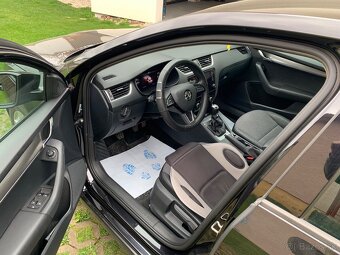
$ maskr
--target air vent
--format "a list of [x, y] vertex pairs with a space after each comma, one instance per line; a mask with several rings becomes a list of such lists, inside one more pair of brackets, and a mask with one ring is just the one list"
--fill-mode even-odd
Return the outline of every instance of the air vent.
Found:
[[182, 65], [176, 67], [182, 72], [185, 73], [190, 73], [191, 71], [191, 69], [186, 66]]
[[203, 68], [209, 66], [212, 64], [212, 59], [210, 55], [209, 56], [205, 56], [197, 59], [202, 69]]
[[110, 74], [112, 75], [108, 75], [104, 77], [103, 76], [103, 80], [105, 80], [105, 81], [116, 77], [117, 76]]
[[129, 94], [130, 90], [130, 83], [125, 83], [121, 84], [117, 86], [110, 88], [111, 94], [112, 92], [113, 99], [117, 99], [126, 95]]
[[236, 49], [242, 54], [248, 54], [248, 51], [246, 47], [241, 47]]

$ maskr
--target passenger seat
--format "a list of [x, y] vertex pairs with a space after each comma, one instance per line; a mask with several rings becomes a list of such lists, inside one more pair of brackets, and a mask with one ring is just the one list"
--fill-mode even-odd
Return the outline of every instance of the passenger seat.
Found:
[[270, 145], [270, 144], [289, 123], [288, 119], [280, 115], [273, 112], [261, 110], [254, 110], [249, 112], [242, 115], [236, 122], [233, 128], [233, 132], [250, 143], [261, 149], [264, 149]]

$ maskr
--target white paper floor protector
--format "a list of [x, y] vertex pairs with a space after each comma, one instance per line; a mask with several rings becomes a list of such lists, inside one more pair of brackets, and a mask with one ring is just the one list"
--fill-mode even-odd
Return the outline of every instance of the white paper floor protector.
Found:
[[129, 150], [117, 155], [105, 159], [100, 161], [105, 170], [110, 177], [129, 193], [132, 197], [136, 198], [144, 193], [153, 187], [165, 162], [165, 157], [175, 151], [173, 149], [155, 138], [151, 136], [148, 140], [136, 146]]

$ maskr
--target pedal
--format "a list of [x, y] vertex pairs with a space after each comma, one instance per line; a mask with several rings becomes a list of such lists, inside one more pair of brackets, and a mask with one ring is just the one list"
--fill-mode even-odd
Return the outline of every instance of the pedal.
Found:
[[136, 126], [132, 127], [133, 132], [138, 132], [139, 130], [138, 123]]
[[122, 132], [120, 132], [116, 134], [117, 139], [121, 140], [124, 139], [124, 133]]
[[144, 128], [146, 127], [146, 121], [141, 121], [143, 122], [140, 122], [141, 127]]

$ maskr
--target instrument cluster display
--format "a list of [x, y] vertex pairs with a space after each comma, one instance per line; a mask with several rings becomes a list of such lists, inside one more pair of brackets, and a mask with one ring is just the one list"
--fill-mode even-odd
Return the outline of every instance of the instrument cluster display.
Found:
[[151, 71], [138, 76], [135, 80], [135, 84], [140, 91], [144, 94], [150, 94], [156, 88], [157, 82], [160, 72], [161, 71]]
[[[134, 79], [134, 82], [137, 88], [141, 94], [145, 95], [149, 95], [155, 92], [157, 83], [160, 73], [166, 64], [167, 63], [163, 63], [160, 65], [158, 65], [152, 68], [141, 74]], [[167, 81], [166, 86], [170, 86], [174, 85], [178, 82], [179, 78], [179, 75], [175, 68], [173, 69], [169, 76]]]

